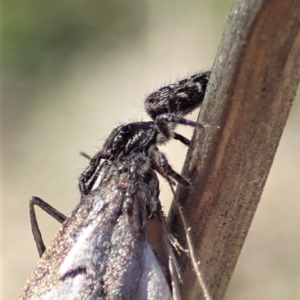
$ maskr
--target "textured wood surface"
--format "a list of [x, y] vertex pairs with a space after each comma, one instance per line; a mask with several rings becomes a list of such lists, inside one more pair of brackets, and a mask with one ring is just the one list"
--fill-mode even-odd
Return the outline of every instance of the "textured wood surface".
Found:
[[[296, 91], [299, 80], [300, 68], [300, 1], [292, 0], [238, 0], [232, 7], [215, 62], [206, 97], [198, 121], [213, 126], [204, 131], [196, 133], [182, 172], [190, 179], [194, 186], [190, 189], [178, 187], [176, 198], [182, 208], [192, 242], [202, 278], [207, 291], [206, 296], [187, 255], [180, 255], [178, 259], [183, 278], [182, 293], [183, 299], [222, 299], [224, 295], [255, 213], [283, 131]], [[186, 245], [186, 235], [177, 206], [174, 202], [170, 210], [169, 221], [171, 228], [178, 236], [182, 244]]]

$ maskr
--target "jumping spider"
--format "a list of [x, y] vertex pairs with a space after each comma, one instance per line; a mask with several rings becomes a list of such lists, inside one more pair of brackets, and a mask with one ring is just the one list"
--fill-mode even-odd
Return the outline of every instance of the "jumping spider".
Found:
[[133, 152], [142, 153], [149, 159], [150, 167], [155, 170], [160, 174], [168, 181], [172, 188], [173, 182], [172, 178], [181, 184], [185, 186], [189, 185], [188, 181], [179, 174], [173, 170], [164, 154], [160, 152], [157, 146], [165, 143], [173, 138], [188, 146], [191, 143], [188, 139], [174, 131], [177, 125], [184, 125], [199, 128], [205, 127], [203, 125], [183, 118], [188, 114], [201, 105], [203, 100], [211, 72], [205, 72], [196, 74], [172, 84], [163, 87], [149, 95], [146, 99], [144, 104], [146, 111], [153, 121], [147, 122], [135, 122], [120, 126], [114, 129], [105, 142], [103, 148], [92, 158], [88, 167], [81, 176], [79, 182], [80, 191], [83, 196], [89, 194], [98, 176], [101, 159], [115, 161], [127, 156]]

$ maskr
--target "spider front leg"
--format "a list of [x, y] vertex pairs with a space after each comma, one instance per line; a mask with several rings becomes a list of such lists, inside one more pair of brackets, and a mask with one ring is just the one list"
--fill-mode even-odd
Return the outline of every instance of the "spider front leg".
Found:
[[179, 124], [180, 125], [190, 126], [196, 128], [205, 128], [208, 126], [207, 125], [195, 122], [175, 115], [176, 114], [168, 113], [158, 115], [155, 121], [160, 131], [166, 140], [173, 138], [180, 141], [181, 142], [186, 145], [190, 145], [190, 140], [179, 134], [175, 132], [173, 132], [174, 127]]
[[87, 195], [91, 190], [96, 179], [96, 173], [97, 167], [98, 167], [102, 157], [102, 153], [100, 150], [90, 161], [90, 163], [86, 170], [83, 172], [79, 179], [79, 189], [81, 194], [83, 195]]
[[173, 138], [179, 141], [185, 145], [188, 146], [190, 145], [191, 141], [187, 138], [175, 132], [173, 132]]
[[177, 182], [187, 187], [190, 185], [189, 181], [179, 174], [174, 170], [173, 169], [168, 162], [167, 157], [161, 152], [159, 150], [156, 146], [151, 153], [150, 156], [150, 161], [151, 167], [159, 173], [162, 177], [166, 179], [171, 187], [171, 188], [173, 192], [173, 187], [174, 183], [172, 179], [171, 178], [175, 179]]

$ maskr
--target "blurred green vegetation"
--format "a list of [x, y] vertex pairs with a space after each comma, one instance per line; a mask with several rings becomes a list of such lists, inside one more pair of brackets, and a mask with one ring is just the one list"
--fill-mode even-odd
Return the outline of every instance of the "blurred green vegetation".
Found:
[[146, 17], [146, 1], [133, 0], [99, 1], [92, 0], [80, 1], [76, 0], [46, 1], [26, 0], [28, 1], [12, 0], [2, 4], [3, 10], [3, 58], [3, 68], [5, 77], [31, 75], [38, 76], [44, 64], [51, 68], [54, 75], [70, 57], [91, 44], [97, 44], [97, 48], [110, 51], [121, 42], [133, 43], [143, 31]]
[[[78, 53], [92, 45], [96, 46], [98, 51], [110, 51], [117, 48], [121, 43], [131, 45], [139, 41], [140, 36], [146, 36], [145, 30], [148, 22], [147, 0], [129, 0], [125, 1], [119, 0], [111, 1], [97, 0], [78, 0], [44, 1], [30, 0], [24, 1], [16, 0], [2, 2], [3, 50], [2, 56], [5, 78], [18, 77], [39, 76], [43, 68], [56, 77], [67, 61]], [[223, 13], [224, 9], [228, 9], [228, 3], [233, 0], [218, 1], [212, 0], [209, 5], [214, 8], [216, 13]], [[185, 2], [185, 8], [196, 7], [200, 10], [207, 9], [202, 5], [208, 5], [205, 1], [190, 0]], [[168, 19], [172, 14], [173, 7], [181, 1], [167, 1], [165, 4], [170, 6], [170, 15], [162, 17]], [[160, 5], [159, 0], [151, 2]]]

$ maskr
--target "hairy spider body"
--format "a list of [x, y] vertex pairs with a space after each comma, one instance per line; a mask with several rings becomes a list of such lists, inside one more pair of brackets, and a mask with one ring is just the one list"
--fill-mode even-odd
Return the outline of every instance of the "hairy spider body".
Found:
[[176, 83], [165, 86], [150, 94], [145, 100], [144, 106], [147, 113], [157, 124], [161, 132], [159, 144], [167, 141], [171, 138], [177, 139], [185, 145], [189, 145], [190, 141], [181, 135], [174, 132], [175, 127], [178, 124], [195, 126], [188, 122], [185, 123], [186, 119], [180, 118], [185, 116], [201, 105], [203, 101], [206, 89], [210, 77], [211, 71], [195, 74], [190, 76], [185, 79], [176, 82]]
[[170, 182], [170, 177], [187, 187], [188, 181], [172, 169], [163, 153], [158, 150], [157, 146], [166, 142], [172, 138], [176, 139], [189, 146], [190, 141], [186, 138], [174, 132], [175, 127], [180, 124], [197, 128], [201, 128], [205, 126], [182, 117], [186, 115], [202, 104], [206, 89], [210, 77], [211, 71], [206, 72], [193, 75], [185, 79], [161, 88], [148, 96], [145, 100], [145, 107], [146, 111], [153, 120], [149, 122], [135, 122], [120, 126], [114, 129], [105, 142], [102, 149], [92, 159], [89, 165], [80, 178], [79, 183], [80, 191], [82, 195], [86, 195], [90, 192], [95, 181], [95, 175], [101, 159], [117, 160], [133, 152], [142, 152], [148, 157], [151, 167], [159, 173]]
[[184, 116], [191, 112], [195, 109], [200, 106], [203, 100], [208, 82], [210, 77], [211, 71], [206, 71], [208, 72], [198, 73], [190, 76], [185, 79], [177, 81], [176, 83], [170, 84], [161, 88], [147, 96], [145, 100], [145, 109], [149, 116], [154, 120], [160, 115], [165, 114], [174, 114], [180, 116]]

